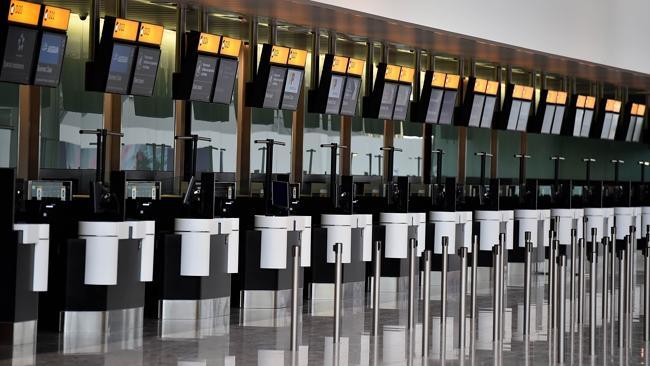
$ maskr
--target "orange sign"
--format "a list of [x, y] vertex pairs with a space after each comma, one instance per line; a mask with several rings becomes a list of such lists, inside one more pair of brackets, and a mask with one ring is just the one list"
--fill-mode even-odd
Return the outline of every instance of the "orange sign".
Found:
[[550, 90], [547, 92], [546, 103], [555, 104], [557, 101], [558, 92], [556, 91]]
[[613, 105], [613, 109], [612, 111], [616, 113], [620, 113], [621, 107], [621, 101], [615, 100], [614, 101]]
[[588, 98], [582, 95], [578, 95], [576, 102], [576, 107], [579, 108], [585, 108], [586, 100]]
[[277, 46], [273, 46], [272, 49], [271, 53], [270, 60], [271, 63], [282, 64], [286, 64], [289, 53], [289, 48]]
[[140, 29], [138, 37], [138, 41], [142, 43], [152, 44], [158, 46], [162, 43], [163, 32], [164, 28], [162, 26], [145, 23], [140, 23]]
[[476, 79], [475, 82], [474, 88], [474, 92], [483, 93], [487, 92], [486, 91], [487, 85], [487, 80], [483, 79]]
[[523, 87], [523, 93], [522, 98], [528, 100], [532, 100], [533, 98], [534, 92], [534, 88], [532, 87]]
[[348, 61], [347, 57], [338, 56], [334, 56], [333, 62], [331, 70], [332, 72], [341, 73], [346, 73]]
[[59, 8], [51, 6], [45, 6], [42, 22], [42, 26], [46, 28], [54, 29], [63, 31], [67, 31], [69, 23], [70, 11], [69, 9]]
[[519, 85], [515, 85], [514, 87], [512, 96], [513, 98], [522, 99], [524, 94], [524, 87]]
[[218, 53], [221, 38], [220, 36], [206, 33], [201, 33], [199, 38], [199, 42], [197, 48], [198, 51], [203, 52], [214, 54]]
[[138, 26], [139, 22], [135, 21], [118, 18], [115, 21], [115, 26], [113, 34], [113, 39], [118, 39], [130, 41], [135, 41], [138, 35]]
[[365, 61], [356, 59], [350, 58], [348, 64], [347, 73], [353, 75], [362, 76], [364, 69], [365, 65]]
[[398, 81], [399, 79], [401, 66], [391, 65], [386, 65], [385, 79], [388, 80], [394, 81]]
[[11, 0], [9, 8], [8, 17], [8, 21], [13, 22], [36, 26], [39, 23], [41, 5], [24, 1], [16, 0]]
[[587, 96], [585, 102], [585, 108], [592, 109], [594, 109], [596, 100], [595, 97], [591, 96]]
[[401, 82], [408, 83], [412, 83], [414, 79], [414, 75], [415, 71], [413, 68], [403, 67], [402, 67], [400, 72], [399, 81]]
[[240, 40], [227, 37], [222, 37], [220, 52], [221, 55], [229, 56], [234, 57], [238, 57], [240, 52], [242, 41]]
[[458, 89], [460, 82], [460, 77], [459, 75], [451, 74], [447, 74], [445, 82], [445, 88], [450, 89]]
[[432, 87], [443, 88], [445, 85], [446, 78], [446, 74], [444, 73], [438, 72], [434, 72], [431, 84]]
[[567, 94], [566, 92], [558, 91], [557, 94], [557, 99], [556, 104], [565, 105], [567, 100]]
[[638, 109], [639, 105], [635, 103], [633, 103], [631, 107], [631, 115], [637, 115], [638, 111]]
[[496, 95], [498, 91], [499, 85], [500, 84], [496, 81], [490, 81], [487, 83], [486, 94], [491, 95]]
[[638, 105], [637, 115], [643, 117], [645, 116], [646, 106], [647, 105], [641, 104]]
[[306, 63], [307, 53], [308, 52], [304, 50], [294, 49], [292, 48], [289, 53], [288, 60], [288, 64], [293, 66], [304, 67]]

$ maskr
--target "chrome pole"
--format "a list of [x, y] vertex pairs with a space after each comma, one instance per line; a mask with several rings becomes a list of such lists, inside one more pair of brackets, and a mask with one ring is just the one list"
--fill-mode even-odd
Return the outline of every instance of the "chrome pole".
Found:
[[447, 286], [448, 264], [448, 245], [449, 245], [447, 236], [442, 236], [442, 262], [441, 285], [441, 334], [444, 335], [446, 331], [446, 324], [447, 302]]
[[603, 254], [602, 259], [603, 263], [602, 268], [603, 273], [602, 296], [602, 319], [607, 322], [608, 316], [608, 297], [609, 286], [608, 282], [609, 250], [608, 237], [604, 236], [602, 240], [603, 250]]
[[531, 284], [531, 258], [533, 249], [531, 239], [531, 232], [526, 230], [525, 235], [525, 259], [524, 282], [524, 328], [523, 332], [524, 336], [530, 335], [530, 306]]
[[416, 264], [417, 256], [417, 242], [415, 238], [409, 238], [409, 275], [408, 282], [409, 280], [408, 295], [408, 329], [410, 330], [414, 329], [415, 323], [415, 298], [414, 300], [415, 292]]
[[497, 244], [493, 246], [493, 305], [493, 341], [497, 341], [499, 333], [498, 334], [499, 314], [499, 279], [498, 270], [500, 250], [500, 245]]
[[565, 323], [565, 303], [566, 281], [566, 257], [562, 255], [558, 257], [558, 277], [559, 282], [558, 307], [558, 325], [557, 330], [558, 352], [558, 359], [559, 363], [564, 363], [564, 347], [565, 339], [564, 341]]
[[646, 228], [645, 242], [645, 247], [643, 251], [644, 259], [644, 339], [646, 342], [650, 341], [650, 273], [650, 225], [647, 225]]
[[298, 330], [299, 294], [299, 282], [300, 260], [300, 246], [295, 244], [292, 248], [292, 255], [293, 259], [292, 268], [292, 291], [291, 314], [291, 329], [290, 350], [295, 353], [298, 349]]
[[[624, 298], [623, 293], [625, 286], [624, 278], [625, 276], [625, 265], [624, 260], [625, 254], [623, 250], [617, 250], [618, 262], [618, 302], [618, 340], [618, 344], [619, 348], [623, 348], [623, 339], [624, 333], [623, 329], [624, 319]], [[627, 236], [626, 239], [627, 242]]]
[[608, 318], [610, 322], [614, 323], [614, 297], [616, 282], [616, 273], [615, 269], [616, 265], [616, 231], [615, 227], [612, 227], [610, 232], [609, 247], [610, 251], [609, 256], [610, 263], [609, 264], [609, 273], [610, 277], [609, 282], [610, 290], [609, 288], [608, 305]]
[[430, 276], [431, 270], [432, 254], [430, 250], [426, 250], [424, 253], [424, 275], [423, 282], [424, 290], [423, 313], [423, 320], [422, 353], [424, 360], [428, 359], [429, 343], [430, 313]]
[[465, 321], [466, 295], [467, 269], [467, 247], [462, 247], [459, 249], [460, 263], [460, 289], [459, 312], [459, 347], [461, 351], [461, 356], [464, 356], [463, 351], [465, 349], [466, 333]]
[[342, 243], [336, 243], [335, 246], [336, 257], [335, 268], [335, 280], [334, 303], [334, 337], [333, 342], [338, 345], [340, 338], [341, 314], [341, 293], [342, 271]]
[[550, 294], [551, 294], [549, 299], [550, 313], [551, 315], [549, 320], [550, 324], [549, 329], [551, 330], [556, 328], [557, 312], [557, 260], [557, 254], [559, 250], [559, 240], [555, 239], [551, 242], [551, 255], [548, 262], [552, 263], [550, 277], [550, 284], [549, 282]]
[[380, 288], [381, 268], [382, 248], [382, 241], [376, 241], [374, 251], [375, 256], [374, 259], [374, 269], [373, 292], [373, 335], [375, 338], [378, 337], [379, 329], [379, 316]]
[[474, 235], [472, 243], [472, 263], [471, 296], [471, 315], [472, 319], [475, 319], [477, 310], [476, 306], [477, 296], [477, 277], [478, 261], [479, 249], [478, 236]]
[[584, 324], [584, 303], [585, 281], [585, 263], [586, 259], [585, 250], [585, 241], [583, 237], [578, 240], [579, 254], [578, 293], [578, 303], [577, 320], [580, 325]]
[[597, 277], [597, 229], [592, 227], [591, 234], [592, 245], [590, 255], [590, 291], [589, 295], [590, 299], [590, 315], [589, 319], [590, 339], [590, 355], [594, 356], [596, 352], [596, 299]]
[[500, 245], [499, 266], [499, 318], [499, 325], [498, 323], [499, 331], [499, 341], [503, 340], [503, 325], [504, 313], [505, 305], [504, 307], [505, 298], [504, 294], [505, 290], [504, 265], [507, 248], [506, 244], [505, 235], [504, 233], [500, 233], [499, 238]]
[[570, 250], [571, 260], [570, 281], [570, 308], [571, 306], [570, 314], [571, 332], [573, 332], [575, 328], [576, 312], [576, 282], [576, 267], [577, 233], [577, 229], [571, 229], [571, 246]]

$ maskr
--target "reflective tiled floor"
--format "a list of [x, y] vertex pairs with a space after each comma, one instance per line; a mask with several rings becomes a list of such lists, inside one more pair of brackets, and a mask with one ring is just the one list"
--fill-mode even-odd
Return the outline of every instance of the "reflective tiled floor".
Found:
[[[467, 344], [463, 351], [459, 350], [459, 315], [458, 271], [449, 274], [447, 320], [441, 333], [439, 277], [433, 276], [429, 354], [426, 360], [422, 358], [422, 315], [419, 307], [415, 330], [407, 331], [407, 294], [381, 293], [379, 337], [372, 337], [372, 311], [367, 298], [345, 299], [342, 319], [342, 337], [337, 347], [332, 343], [333, 323], [331, 301], [306, 302], [302, 309], [301, 318], [300, 349], [294, 356], [289, 350], [290, 309], [275, 310], [233, 311], [230, 317], [193, 322], [187, 321], [159, 322], [147, 319], [143, 330], [121, 334], [84, 334], [67, 337], [53, 333], [40, 333], [37, 345], [3, 350], [0, 356], [0, 365], [166, 365], [187, 366], [220, 365], [410, 365], [439, 364], [482, 365], [486, 364], [547, 365], [559, 362], [559, 356], [555, 346], [558, 336], [549, 336], [548, 327], [549, 312], [546, 277], [541, 270], [533, 275], [531, 294], [531, 335], [523, 337], [523, 292], [520, 265], [510, 265], [503, 323], [503, 342], [492, 341], [492, 294], [488, 271], [478, 274], [484, 279], [478, 282], [478, 311], [474, 318], [469, 317], [470, 296], [467, 297]], [[632, 326], [625, 340], [629, 346], [622, 348], [618, 347], [618, 322], [602, 322], [602, 277], [598, 282], [595, 356], [589, 354], [589, 325], [578, 326], [571, 332], [571, 304], [568, 298], [570, 287], [567, 283], [566, 323], [564, 363], [577, 365], [636, 364], [650, 363], [645, 357], [647, 347], [643, 340], [643, 307], [642, 265], [638, 261], [636, 281], [633, 286], [633, 303]], [[585, 296], [585, 318], [588, 319], [589, 296]]]

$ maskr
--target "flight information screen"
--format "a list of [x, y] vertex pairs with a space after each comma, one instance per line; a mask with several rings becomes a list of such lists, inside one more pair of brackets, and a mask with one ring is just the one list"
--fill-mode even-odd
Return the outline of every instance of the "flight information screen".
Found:
[[341, 103], [345, 81], [345, 77], [340, 75], [332, 75], [329, 89], [327, 102], [326, 109], [326, 113], [331, 114], [338, 114]]
[[37, 67], [34, 82], [37, 85], [51, 87], [56, 87], [59, 83], [67, 40], [67, 36], [64, 34], [44, 32], [42, 38], [41, 45], [38, 56]]
[[111, 58], [105, 92], [120, 94], [126, 94], [128, 90], [132, 67], [133, 60], [135, 52], [135, 46], [122, 44], [114, 44]]
[[302, 87], [303, 70], [292, 69], [288, 69], [286, 79], [282, 101], [282, 105], [281, 109], [288, 110], [296, 110], [297, 108], [300, 95]]
[[378, 118], [383, 119], [391, 119], [392, 117], [396, 94], [398, 85], [391, 83], [385, 83], [380, 104]]
[[354, 77], [348, 77], [345, 85], [345, 89], [341, 106], [340, 114], [347, 116], [353, 116], [356, 114], [356, 110], [358, 103], [358, 98], [360, 89], [361, 79]]
[[197, 59], [190, 97], [192, 101], [210, 102], [211, 95], [215, 76], [218, 58], [214, 57], [199, 55]]
[[141, 46], [138, 51], [131, 89], [131, 95], [151, 96], [153, 94], [160, 57], [161, 51], [158, 49]]
[[6, 42], [4, 56], [2, 62], [2, 67], [0, 71], [0, 81], [12, 82], [25, 84], [29, 83], [34, 60], [34, 53], [36, 45], [37, 32], [36, 30], [13, 26], [9, 26], [6, 35]]
[[217, 79], [215, 85], [213, 98], [213, 102], [225, 104], [229, 104], [231, 102], [238, 66], [238, 61], [232, 59], [222, 58], [219, 63], [219, 67], [217, 75]]
[[393, 115], [393, 120], [401, 120], [401, 121], [405, 120], [407, 115], [408, 109], [408, 104], [410, 100], [411, 90], [411, 85], [399, 85]]
[[282, 97], [282, 90], [287, 69], [275, 66], [271, 66], [263, 103], [263, 108], [279, 109], [280, 101]]
[[445, 90], [443, 102], [440, 114], [440, 118], [439, 123], [441, 124], [450, 125], [452, 122], [453, 116], [456, 100], [457, 91], [451, 90]]

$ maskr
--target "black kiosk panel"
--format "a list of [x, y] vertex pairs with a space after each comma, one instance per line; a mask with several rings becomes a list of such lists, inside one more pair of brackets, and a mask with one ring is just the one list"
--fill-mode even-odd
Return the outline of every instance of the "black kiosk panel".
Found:
[[5, 47], [2, 62], [2, 67], [0, 71], [0, 81], [25, 84], [29, 84], [32, 72], [38, 32], [37, 30], [23, 27], [10, 25], [7, 30]]
[[534, 87], [511, 84], [507, 86], [503, 110], [505, 119], [500, 119], [498, 126], [500, 128], [515, 131], [527, 131], [531, 107], [534, 95]]
[[355, 116], [361, 81], [365, 65], [365, 61], [341, 56], [337, 56], [330, 54], [326, 54], [323, 60], [320, 81], [316, 88], [309, 91], [308, 100], [308, 111], [312, 113], [341, 114], [340, 115]]
[[133, 62], [135, 51], [135, 46], [126, 44], [114, 44], [106, 84], [105, 92], [123, 94], [127, 93], [130, 81]]
[[34, 84], [42, 86], [53, 87], [57, 86], [59, 83], [66, 46], [67, 38], [65, 34], [49, 32], [45, 31], [42, 36], [40, 48], [38, 56], [37, 66], [34, 80]]
[[466, 123], [467, 126], [485, 128], [491, 128], [493, 118], [496, 108], [497, 96], [499, 88], [499, 83], [495, 81], [489, 81], [485, 79], [475, 78], [470, 78], [467, 84], [467, 91], [462, 108], [464, 118], [461, 119], [460, 124]]
[[161, 49], [140, 46], [137, 55], [131, 90], [131, 95], [150, 96], [152, 95], [155, 84], [158, 67], [160, 59]]
[[616, 131], [618, 127], [621, 108], [621, 102], [613, 99], [607, 99], [602, 102], [604, 106], [602, 115], [599, 119], [596, 130], [592, 134], [593, 136], [601, 139], [612, 140], [616, 137]]
[[228, 104], [231, 102], [233, 93], [234, 85], [238, 69], [238, 59], [221, 58], [217, 75], [213, 96], [213, 102]]

